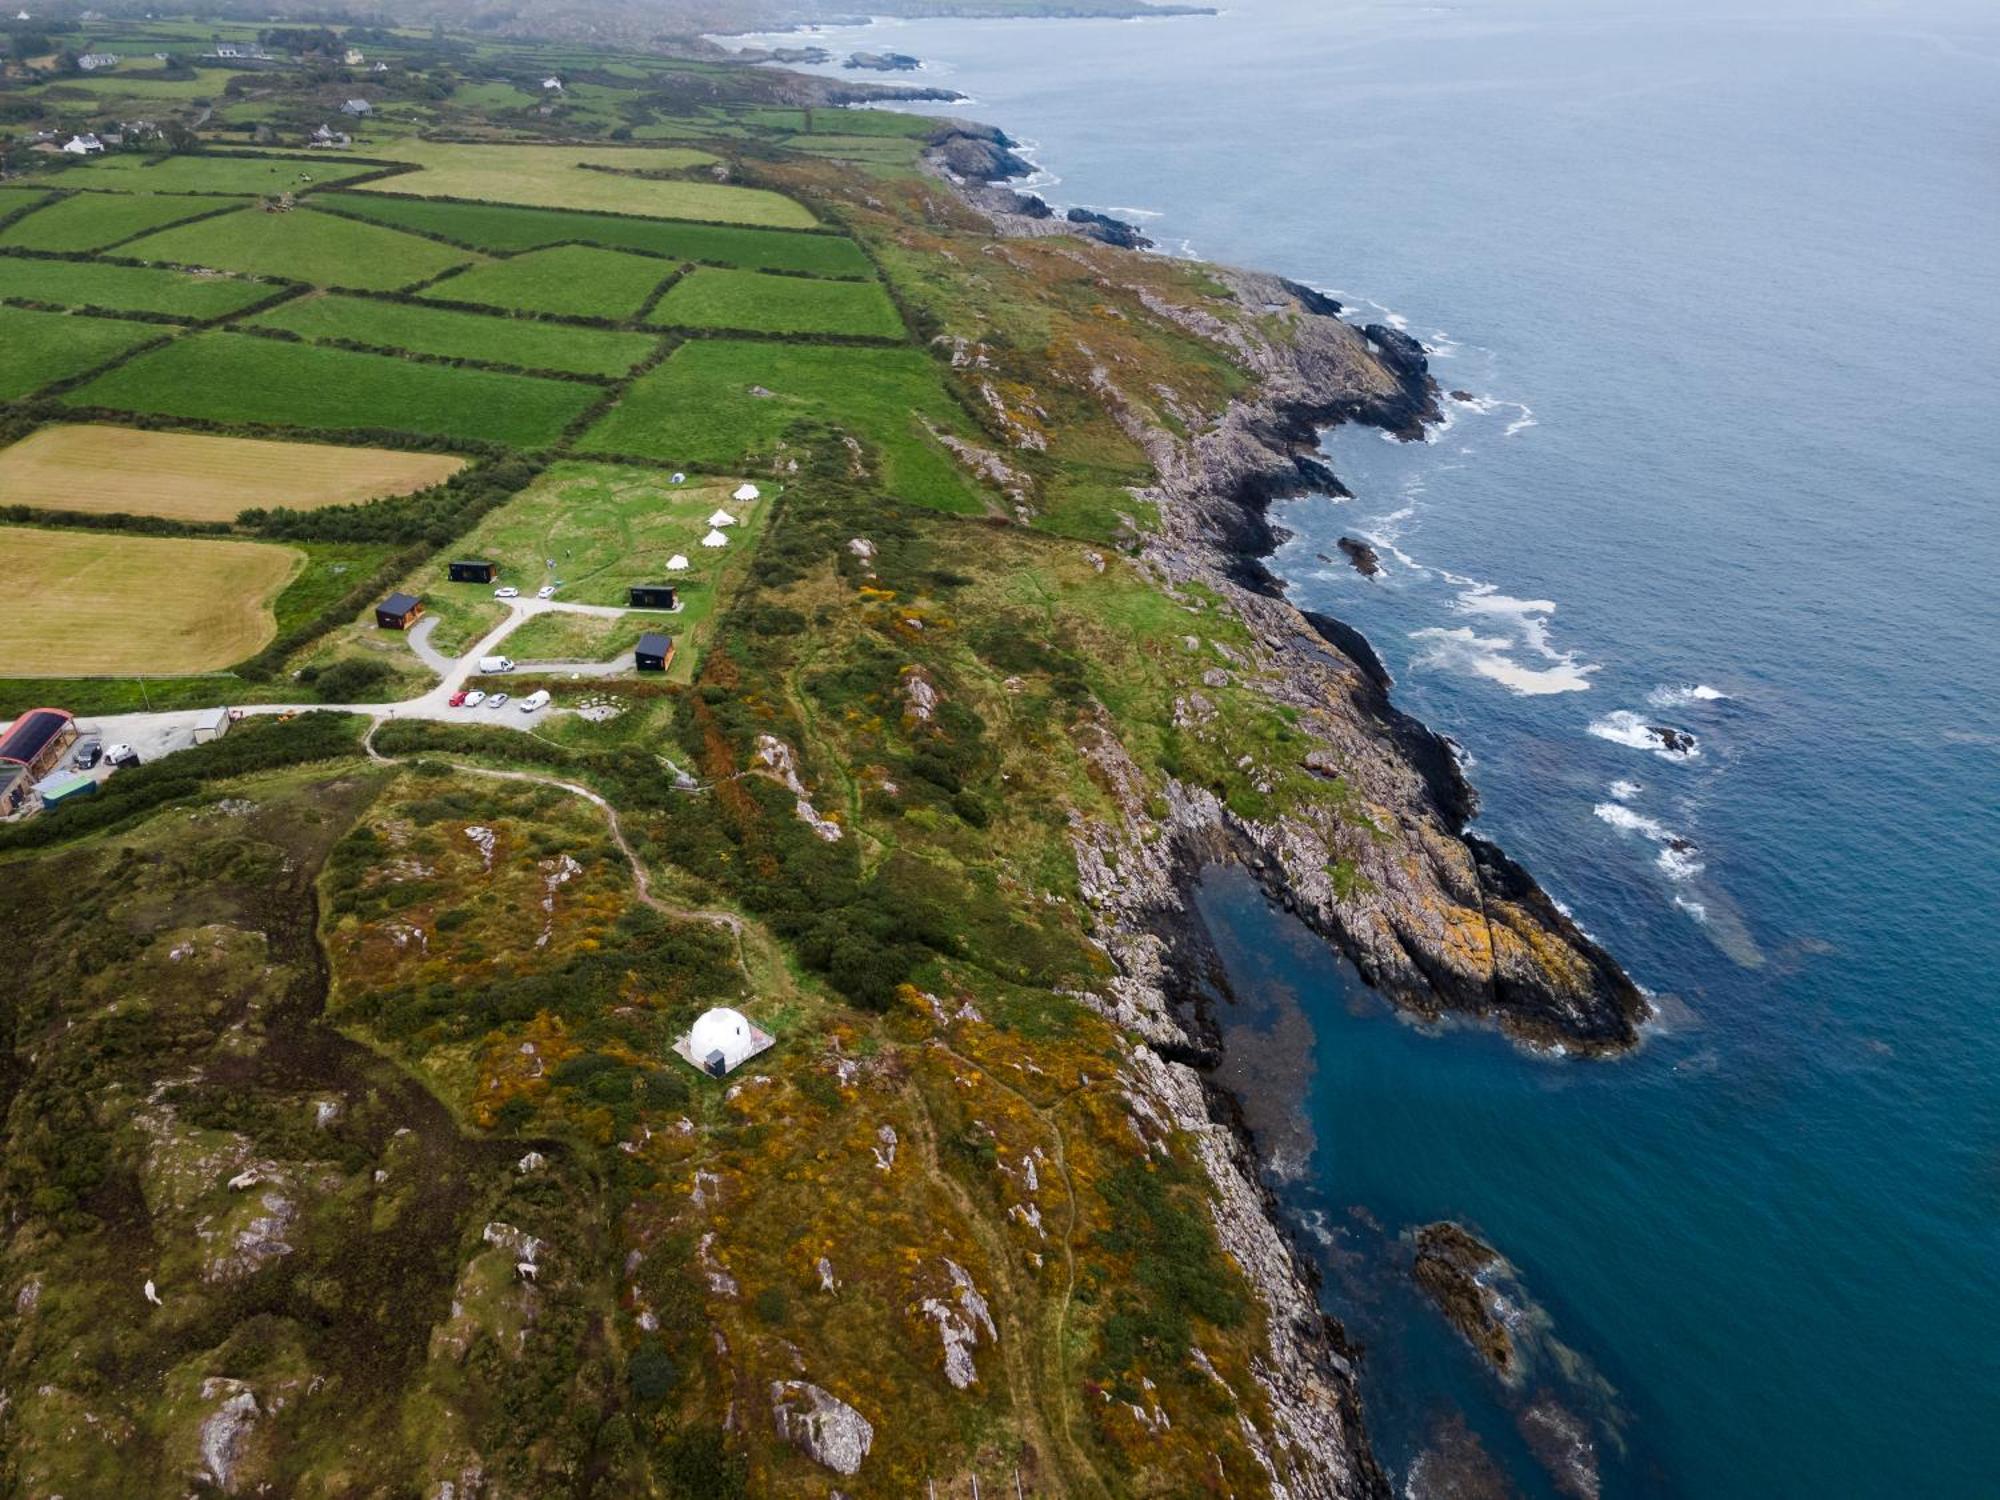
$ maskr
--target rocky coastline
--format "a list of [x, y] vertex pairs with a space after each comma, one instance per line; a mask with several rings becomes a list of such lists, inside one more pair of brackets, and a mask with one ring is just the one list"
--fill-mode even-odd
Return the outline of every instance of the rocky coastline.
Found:
[[[1210, 267], [1253, 318], [1228, 322], [1158, 301], [1148, 308], [1225, 347], [1258, 381], [1204, 430], [1184, 437], [1147, 424], [1104, 369], [1092, 373], [1108, 409], [1153, 460], [1157, 481], [1140, 494], [1158, 509], [1160, 529], [1137, 545], [1138, 557], [1171, 594], [1195, 584], [1226, 595], [1252, 630], [1254, 654], [1221, 667], [1291, 708], [1314, 742], [1303, 767], [1347, 789], [1336, 813], [1310, 808], [1259, 821], [1235, 815], [1207, 788], [1174, 781], [1156, 797], [1107, 722], [1079, 735], [1123, 814], [1117, 822], [1073, 818], [1070, 832], [1082, 889], [1117, 974], [1091, 1000], [1134, 1035], [1132, 1077], [1196, 1143], [1215, 1191], [1214, 1216], [1221, 1243], [1242, 1267], [1269, 1311], [1270, 1361], [1256, 1372], [1273, 1416], [1264, 1462], [1276, 1486], [1297, 1497], [1386, 1496], [1389, 1484], [1366, 1438], [1353, 1345], [1320, 1304], [1318, 1275], [1286, 1231], [1237, 1098], [1218, 1081], [1224, 1040], [1210, 1008], [1219, 967], [1193, 908], [1193, 891], [1209, 865], [1231, 861], [1348, 958], [1388, 1001], [1430, 1022], [1452, 1013], [1481, 1019], [1542, 1050], [1608, 1056], [1634, 1047], [1649, 1007], [1630, 977], [1499, 847], [1466, 831], [1478, 804], [1449, 741], [1392, 704], [1390, 675], [1358, 630], [1295, 607], [1265, 561], [1282, 538], [1268, 517], [1272, 502], [1312, 492], [1345, 493], [1317, 455], [1320, 433], [1341, 422], [1359, 422], [1413, 440], [1441, 415], [1423, 346], [1391, 326], [1349, 324], [1338, 301], [1279, 276]], [[1029, 169], [1003, 132], [950, 120], [935, 135], [926, 160], [1001, 235], [1105, 237], [1100, 224], [1056, 217], [1041, 200], [1003, 186]]]

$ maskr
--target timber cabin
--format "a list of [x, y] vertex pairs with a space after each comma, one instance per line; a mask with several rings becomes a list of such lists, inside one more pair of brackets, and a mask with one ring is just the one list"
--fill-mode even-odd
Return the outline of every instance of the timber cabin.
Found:
[[0, 740], [0, 763], [12, 763], [23, 767], [29, 780], [39, 780], [59, 766], [65, 753], [78, 737], [73, 717], [67, 710], [49, 707], [29, 709], [18, 717]]
[[464, 560], [449, 562], [448, 567], [448, 578], [454, 582], [490, 584], [496, 581], [498, 574], [498, 565], [490, 561]]
[[665, 672], [674, 657], [675, 647], [670, 636], [648, 631], [639, 638], [635, 653], [635, 668], [641, 672]]
[[677, 591], [674, 586], [663, 584], [642, 584], [629, 586], [629, 607], [637, 609], [675, 610], [678, 606]]
[[424, 612], [424, 604], [420, 597], [401, 592], [391, 594], [378, 605], [375, 612], [377, 627], [385, 629], [408, 630]]

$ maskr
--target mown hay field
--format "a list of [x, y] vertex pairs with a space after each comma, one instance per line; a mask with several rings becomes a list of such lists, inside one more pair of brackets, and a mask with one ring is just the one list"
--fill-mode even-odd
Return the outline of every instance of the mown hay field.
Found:
[[57, 380], [78, 375], [132, 347], [160, 336], [166, 330], [152, 324], [0, 306], [0, 400], [14, 400]]
[[65, 396], [69, 405], [177, 416], [226, 423], [251, 423], [339, 432], [367, 429], [494, 442], [529, 448], [546, 446], [601, 394], [589, 384], [446, 366], [226, 332], [190, 335], [119, 367]]
[[39, 208], [0, 231], [0, 246], [71, 253], [99, 250], [124, 240], [233, 204], [238, 200], [221, 197], [123, 195], [82, 192]]
[[536, 251], [478, 265], [436, 283], [421, 294], [427, 298], [539, 313], [624, 320], [633, 317], [677, 267], [661, 259], [584, 246], [568, 246]]
[[372, 191], [401, 195], [459, 198], [554, 208], [607, 211], [656, 217], [794, 228], [815, 228], [818, 222], [802, 204], [771, 191], [715, 183], [633, 177], [626, 172], [677, 170], [714, 161], [706, 153], [668, 148], [633, 148], [456, 144], [411, 140], [378, 147], [383, 157], [415, 162], [422, 170], [372, 182]]
[[659, 347], [656, 336], [473, 313], [447, 308], [429, 308], [328, 293], [296, 299], [253, 317], [250, 324], [286, 329], [316, 341], [343, 340], [372, 346], [540, 370], [615, 377], [625, 374]]
[[111, 533], [0, 527], [0, 591], [18, 604], [0, 617], [0, 676], [172, 674], [213, 670], [242, 660], [260, 649], [276, 633], [272, 601], [302, 563], [297, 549], [258, 542], [122, 536]]
[[456, 456], [139, 430], [89, 424], [47, 427], [0, 451], [0, 504], [84, 512], [157, 515], [183, 521], [228, 521], [250, 508], [314, 509], [412, 492], [443, 481], [465, 464]]
[[353, 214], [390, 226], [436, 235], [479, 249], [511, 253], [570, 241], [661, 255], [696, 263], [841, 277], [871, 276], [872, 267], [855, 242], [841, 235], [696, 223], [483, 203], [468, 203], [345, 192], [316, 197], [314, 205]]
[[57, 305], [155, 313], [201, 320], [222, 316], [274, 294], [279, 289], [271, 284], [222, 276], [90, 262], [49, 260], [0, 255], [0, 298], [19, 299]]
[[927, 354], [913, 348], [865, 348], [703, 338], [684, 345], [627, 389], [619, 404], [587, 430], [577, 446], [591, 453], [635, 455], [725, 471], [759, 472], [788, 428], [804, 418], [830, 423], [873, 445], [880, 454], [883, 480], [898, 498], [948, 511], [977, 514], [985, 505], [955, 463], [924, 427], [926, 421], [955, 434], [968, 426]]
[[59, 180], [63, 187], [118, 193], [273, 195], [324, 186], [383, 170], [378, 164], [311, 158], [264, 156], [246, 157], [134, 154], [110, 154], [68, 169]]
[[128, 258], [207, 267], [364, 290], [393, 290], [422, 281], [475, 258], [474, 253], [343, 217], [298, 209], [277, 214], [250, 207], [236, 213], [212, 217], [147, 236], [119, 249]]
[[672, 286], [647, 320], [660, 325], [777, 333], [819, 333], [901, 338], [905, 332], [900, 315], [879, 283], [830, 281], [741, 270], [699, 269]]

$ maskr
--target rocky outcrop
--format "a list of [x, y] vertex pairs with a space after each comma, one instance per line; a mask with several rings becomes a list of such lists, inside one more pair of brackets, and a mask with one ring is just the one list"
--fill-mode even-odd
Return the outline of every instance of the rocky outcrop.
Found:
[[843, 64], [843, 68], [883, 72], [914, 71], [922, 65], [918, 58], [905, 54], [893, 52], [857, 52], [850, 55]]
[[1423, 1226], [1414, 1233], [1415, 1254], [1411, 1270], [1412, 1277], [1445, 1317], [1503, 1379], [1513, 1378], [1517, 1367], [1517, 1352], [1505, 1322], [1500, 1316], [1498, 1299], [1489, 1294], [1484, 1279], [1504, 1264], [1497, 1251], [1457, 1223], [1442, 1221]]
[[1151, 249], [1154, 242], [1139, 232], [1136, 227], [1128, 222], [1100, 212], [1080, 207], [1070, 207], [1065, 214], [1065, 221], [1074, 226], [1086, 237], [1095, 239], [1100, 242], [1128, 249]]
[[777, 1433], [807, 1457], [846, 1477], [856, 1474], [873, 1444], [874, 1428], [858, 1411], [822, 1388], [802, 1380], [773, 1381], [769, 1390]]
[[948, 121], [932, 136], [925, 158], [960, 183], [990, 184], [1028, 175], [1033, 171], [1032, 165], [1012, 149], [1014, 144], [1002, 131], [966, 122]]
[[1336, 545], [1347, 558], [1354, 569], [1365, 577], [1374, 578], [1381, 572], [1379, 555], [1370, 544], [1352, 537], [1343, 536], [1337, 539]]

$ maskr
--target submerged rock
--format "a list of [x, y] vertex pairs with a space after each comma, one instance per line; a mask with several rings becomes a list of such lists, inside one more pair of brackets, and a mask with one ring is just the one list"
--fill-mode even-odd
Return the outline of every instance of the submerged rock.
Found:
[[1371, 579], [1380, 573], [1381, 568], [1378, 554], [1370, 544], [1352, 537], [1342, 536], [1335, 543], [1357, 572]]
[[1441, 1221], [1420, 1227], [1415, 1234], [1416, 1253], [1411, 1272], [1416, 1281], [1449, 1321], [1504, 1380], [1516, 1375], [1518, 1356], [1511, 1334], [1498, 1313], [1498, 1300], [1482, 1279], [1505, 1265], [1499, 1252], [1456, 1223]]

